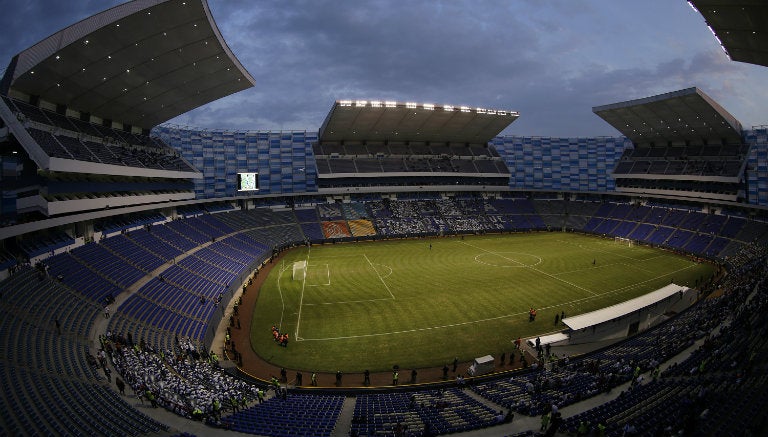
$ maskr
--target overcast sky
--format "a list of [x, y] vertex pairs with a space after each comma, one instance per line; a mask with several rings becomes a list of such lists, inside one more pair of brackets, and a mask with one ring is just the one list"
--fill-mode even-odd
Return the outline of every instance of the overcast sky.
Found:
[[[507, 134], [545, 136], [586, 136], [617, 135], [616, 131], [591, 111], [592, 107], [697, 86], [716, 100], [747, 127], [768, 122], [768, 68], [728, 61], [702, 18], [682, 0], [378, 0], [208, 0], [213, 16], [230, 48], [256, 80], [256, 86], [184, 114], [170, 122], [204, 128], [230, 128], [252, 130], [317, 130], [336, 99], [390, 100], [459, 105], [519, 111], [522, 116], [506, 130]], [[0, 0], [0, 27], [4, 39], [0, 47], [0, 63], [6, 66], [12, 56], [60, 29], [121, 2], [109, 0]]]

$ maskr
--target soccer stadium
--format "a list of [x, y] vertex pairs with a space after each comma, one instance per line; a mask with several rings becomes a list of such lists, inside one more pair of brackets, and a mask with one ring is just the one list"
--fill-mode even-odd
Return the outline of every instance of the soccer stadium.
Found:
[[[768, 127], [746, 126], [697, 84], [613, 103], [585, 102], [594, 117], [620, 134], [614, 136], [554, 137], [509, 135], [510, 126], [527, 116], [513, 107], [479, 107], [471, 102], [435, 103], [334, 97], [321, 124], [293, 131], [184, 126], [169, 120], [260, 85], [226, 43], [206, 0], [133, 0], [67, 26], [8, 59], [0, 84], [0, 151], [2, 191], [0, 214], [0, 435], [291, 436], [583, 436], [755, 436], [768, 434], [768, 257]], [[689, 5], [731, 62], [766, 67], [768, 9], [762, 3], [690, 0]]]

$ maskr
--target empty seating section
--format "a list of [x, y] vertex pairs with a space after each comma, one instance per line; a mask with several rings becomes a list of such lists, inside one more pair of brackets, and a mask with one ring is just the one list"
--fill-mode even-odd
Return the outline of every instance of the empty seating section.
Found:
[[[205, 234], [203, 230], [196, 226], [202, 223], [194, 218], [190, 218], [188, 219], [174, 220], [165, 225], [166, 229], [170, 229], [176, 232], [180, 235], [190, 240], [198, 245], [210, 242], [213, 236]], [[197, 222], [193, 224], [189, 222], [194, 220]]]
[[[208, 320], [217, 307], [213, 299], [202, 301], [199, 296], [158, 280], [153, 279], [127, 300], [120, 308], [120, 312], [111, 318], [110, 329], [114, 332], [125, 336], [130, 332], [135, 340], [143, 339], [155, 347], [162, 348], [170, 343], [169, 339], [173, 339], [174, 335], [185, 336], [198, 341], [202, 340]], [[148, 326], [166, 334], [161, 339], [156, 336], [148, 338], [139, 330], [139, 326]], [[132, 321], [140, 324], [130, 323]]]
[[336, 220], [344, 218], [342, 210], [340, 204], [321, 204], [317, 206], [318, 216], [319, 214], [320, 219], [331, 220]]
[[456, 388], [442, 390], [422, 390], [414, 392], [361, 395], [357, 397], [353, 417], [352, 431], [357, 435], [396, 435], [400, 432], [404, 435], [434, 435], [461, 432], [487, 427], [498, 423], [497, 413], [485, 404], [475, 400], [461, 390]]
[[253, 229], [245, 233], [254, 240], [269, 246], [271, 248], [276, 248], [284, 246], [289, 246], [299, 242], [303, 242], [304, 238], [301, 233], [301, 228], [296, 224], [290, 225], [279, 225], [268, 227]]
[[330, 436], [334, 429], [344, 402], [344, 396], [332, 395], [317, 395], [291, 394], [284, 401], [276, 397], [221, 419], [226, 427], [235, 431], [266, 436], [280, 437], [299, 436]]
[[45, 264], [49, 267], [49, 274], [53, 277], [60, 278], [63, 283], [83, 294], [88, 299], [99, 302], [104, 302], [106, 298], [117, 296], [122, 290], [122, 289], [90, 269], [76, 259], [70, 253], [61, 253], [45, 260]]
[[162, 276], [163, 280], [198, 296], [202, 296], [208, 298], [212, 298], [223, 292], [225, 288], [222, 284], [218, 284], [208, 279], [198, 275], [178, 265], [173, 265], [162, 271]]
[[[150, 231], [142, 229], [142, 230], [131, 231], [126, 237], [144, 249], [160, 257], [166, 261], [172, 260], [183, 252], [180, 248], [173, 246], [161, 239], [154, 233]], [[153, 228], [159, 229], [162, 226], [157, 226]]]
[[53, 158], [73, 159], [73, 155], [67, 151], [61, 143], [49, 132], [37, 129], [29, 128], [29, 132], [31, 136], [47, 155]]
[[75, 240], [64, 232], [51, 230], [41, 234], [33, 234], [18, 240], [17, 243], [19, 250], [25, 254], [29, 259], [44, 254], [51, 254], [56, 250], [74, 244]]
[[509, 174], [509, 170], [494, 149], [481, 145], [447, 144], [415, 145], [395, 144], [371, 146], [356, 145], [320, 144], [314, 146], [319, 174], [336, 173], [398, 173], [417, 172], [421, 173], [442, 172], [471, 174], [480, 173]]
[[304, 223], [319, 222], [319, 217], [317, 211], [313, 208], [311, 209], [296, 209], [295, 213], [298, 223]]
[[190, 172], [195, 170], [159, 139], [90, 123], [40, 108], [18, 100], [5, 99], [12, 111], [22, 114], [26, 120], [38, 124], [26, 127], [32, 137], [49, 156], [54, 157], [137, 167]]
[[127, 288], [145, 275], [145, 272], [134, 265], [129, 263], [126, 259], [120, 257], [111, 252], [102, 245], [97, 243], [92, 242], [74, 249], [70, 252], [73, 257], [92, 270], [103, 276], [121, 288]]
[[151, 272], [159, 267], [167, 261], [136, 243], [125, 235], [119, 234], [109, 238], [104, 239], [99, 243], [110, 251], [117, 254], [122, 258], [145, 272]]
[[[195, 241], [188, 238], [182, 233], [177, 232], [173, 227], [167, 225], [160, 226], [153, 226], [150, 231], [158, 238], [167, 244], [172, 246], [180, 252], [186, 252], [196, 247]], [[199, 232], [197, 236], [202, 240], [199, 244], [209, 241], [200, 237]], [[179, 225], [174, 225], [178, 228], [182, 227]]]
[[[159, 431], [167, 428], [130, 407], [113, 391], [100, 385], [103, 379], [97, 369], [88, 363], [87, 358], [90, 353], [87, 338], [88, 331], [96, 318], [101, 315], [101, 306], [87, 299], [36, 269], [21, 267], [15, 274], [0, 284], [3, 299], [0, 305], [0, 404], [3, 420], [0, 430], [5, 435], [100, 435], [113, 434], [132, 435]], [[60, 324], [61, 334], [57, 333], [56, 320]]]

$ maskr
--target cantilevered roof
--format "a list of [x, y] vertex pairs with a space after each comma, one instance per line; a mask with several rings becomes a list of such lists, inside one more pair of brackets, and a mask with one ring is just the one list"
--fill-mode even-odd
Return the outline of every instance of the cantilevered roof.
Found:
[[321, 128], [319, 135], [319, 142], [348, 141], [425, 141], [479, 144], [486, 144], [520, 116], [517, 112], [511, 111], [461, 106], [381, 101], [340, 100], [336, 101]]
[[149, 128], [209, 102], [253, 86], [254, 80], [228, 48], [213, 19], [206, 0], [136, 0], [112, 8], [81, 21], [54, 34], [15, 56], [9, 66], [3, 79], [3, 93], [11, 89], [102, 118], [142, 127]]
[[671, 296], [680, 293], [684, 293], [690, 288], [674, 284], [669, 285], [639, 297], [591, 312], [563, 319], [563, 323], [568, 326], [571, 330], [576, 331], [589, 327], [600, 324], [645, 308]]
[[760, 65], [768, 67], [768, 4], [763, 0], [688, 0], [690, 4], [700, 13], [724, 50], [732, 60]]
[[601, 106], [593, 107], [594, 112], [636, 144], [645, 143], [689, 140], [698, 141], [707, 140], [718, 143], [723, 139], [730, 143], [741, 143], [741, 124], [734, 117], [698, 88], [694, 87], [649, 97]]

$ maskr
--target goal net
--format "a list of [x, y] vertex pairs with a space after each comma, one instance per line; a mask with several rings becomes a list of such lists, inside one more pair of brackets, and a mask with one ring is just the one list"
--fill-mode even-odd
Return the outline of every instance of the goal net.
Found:
[[306, 276], [307, 262], [306, 260], [304, 261], [297, 261], [293, 263], [292, 276], [292, 280], [305, 280]]
[[633, 240], [623, 237], [615, 237], [614, 240], [616, 244], [620, 244], [625, 245], [631, 248], [634, 244]]

